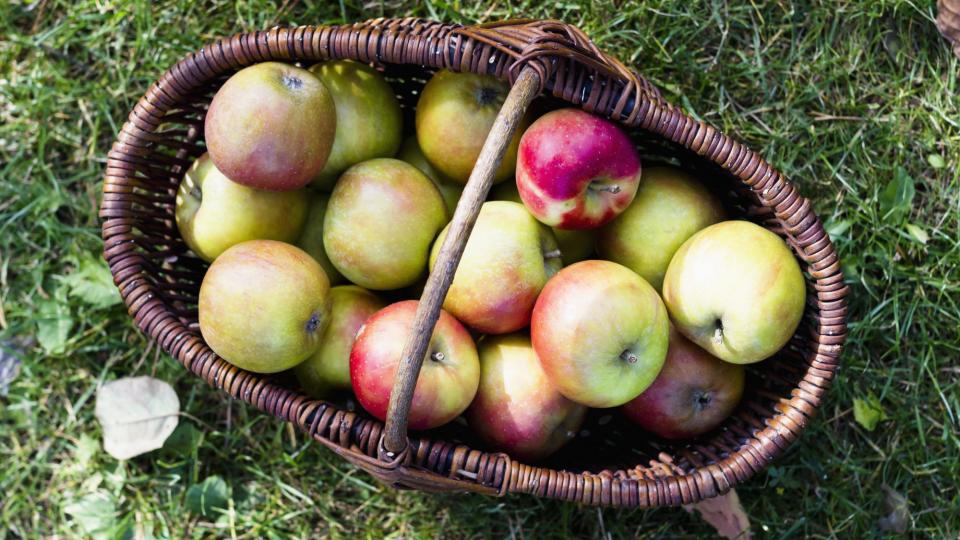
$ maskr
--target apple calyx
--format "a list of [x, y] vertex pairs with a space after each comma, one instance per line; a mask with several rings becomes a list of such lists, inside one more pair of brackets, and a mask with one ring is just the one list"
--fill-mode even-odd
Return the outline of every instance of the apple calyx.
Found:
[[545, 259], [558, 258], [562, 258], [562, 253], [560, 249], [553, 249], [555, 250], [548, 251], [543, 253], [544, 260]]
[[316, 312], [312, 313], [305, 326], [306, 331], [309, 333], [314, 333], [320, 328], [322, 320], [321, 316]]
[[477, 102], [481, 105], [489, 105], [500, 102], [500, 89], [490, 86], [482, 86], [477, 90], [476, 95]]
[[708, 407], [712, 400], [712, 395], [707, 391], [702, 390], [694, 391], [694, 404], [695, 408], [699, 411], [703, 411]]
[[436, 362], [440, 362], [444, 361], [445, 357], [444, 353], [440, 351], [435, 351], [430, 355], [430, 359]]
[[588, 184], [588, 189], [595, 192], [607, 192], [613, 194], [618, 194], [621, 190], [620, 186], [616, 184], [605, 184], [598, 180], [594, 180]]
[[298, 77], [285, 74], [281, 76], [281, 80], [284, 85], [288, 88], [294, 90], [302, 88], [304, 82]]
[[631, 364], [636, 363], [639, 359], [637, 355], [628, 349], [626, 349], [618, 356], [623, 360]]
[[723, 341], [723, 328], [722, 321], [718, 318], [715, 322], [715, 330], [713, 335], [712, 340], [715, 345], [722, 345]]

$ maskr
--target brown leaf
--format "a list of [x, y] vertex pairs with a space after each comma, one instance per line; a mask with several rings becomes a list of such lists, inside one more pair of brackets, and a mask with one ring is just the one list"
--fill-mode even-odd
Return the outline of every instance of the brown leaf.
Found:
[[900, 534], [904, 534], [907, 530], [911, 519], [908, 507], [908, 501], [905, 496], [886, 485], [881, 486], [885, 493], [884, 506], [887, 515], [879, 519], [877, 523], [880, 530], [887, 532], [894, 532]]
[[728, 539], [746, 540], [752, 538], [752, 534], [750, 530], [750, 523], [737, 494], [735, 490], [731, 490], [725, 494], [690, 505], [685, 505], [684, 509], [691, 514], [695, 510], [705, 521], [715, 528], [719, 536]]
[[955, 55], [960, 57], [960, 0], [938, 0], [937, 6], [938, 10], [936, 21], [937, 27], [942, 35], [953, 44], [953, 50]]

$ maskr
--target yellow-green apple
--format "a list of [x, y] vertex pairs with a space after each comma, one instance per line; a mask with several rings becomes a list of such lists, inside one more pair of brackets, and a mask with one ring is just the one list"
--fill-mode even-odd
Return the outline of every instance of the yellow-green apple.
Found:
[[[417, 139], [424, 155], [442, 174], [453, 181], [465, 184], [479, 155], [480, 151], [509, 90], [508, 84], [492, 76], [441, 70], [434, 75], [424, 87], [416, 108], [415, 121]], [[494, 177], [494, 182], [500, 182], [512, 176], [516, 165], [517, 150], [521, 134], [528, 123], [525, 116], [512, 140]]]
[[248, 187], [232, 181], [216, 168], [208, 154], [203, 154], [186, 173], [179, 187], [176, 198], [175, 219], [182, 237], [190, 249], [204, 260], [211, 262], [229, 247], [248, 240], [269, 239], [290, 242], [297, 238], [304, 224], [307, 213], [307, 195], [304, 189], [284, 192], [272, 192]]
[[356, 163], [379, 157], [393, 157], [400, 145], [402, 136], [402, 115], [399, 103], [392, 88], [378, 71], [368, 65], [350, 60], [333, 60], [311, 66], [308, 70], [318, 77], [329, 91], [334, 101], [336, 113], [336, 131], [329, 157], [314, 182], [321, 189], [330, 190], [342, 172]]
[[431, 165], [422, 152], [414, 135], [405, 140], [400, 149], [397, 157], [419, 169], [422, 173], [432, 180], [439, 190], [447, 207], [448, 216], [452, 217], [461, 196], [464, 186], [463, 184], [451, 181], [445, 177]]
[[301, 188], [311, 181], [326, 163], [334, 140], [336, 117], [334, 102], [327, 88], [310, 72], [292, 65], [275, 62], [263, 62], [244, 68], [229, 78], [213, 97], [205, 119], [204, 133], [208, 150], [214, 163], [226, 176], [238, 183], [261, 189], [283, 191]]
[[732, 363], [743, 364], [758, 362], [771, 356], [785, 345], [796, 330], [803, 313], [805, 301], [805, 284], [799, 265], [785, 242], [774, 233], [750, 222], [736, 220], [717, 223], [697, 232], [682, 245], [670, 262], [663, 284], [663, 296], [672, 320], [685, 336], [715, 356]]
[[633, 270], [660, 291], [666, 270], [673, 255], [685, 241], [697, 231], [724, 219], [724, 208], [699, 181], [679, 168], [665, 166], [645, 169], [635, 199], [625, 211], [599, 231], [597, 245], [601, 257], [624, 265]]
[[327, 396], [334, 390], [350, 390], [350, 355], [357, 333], [370, 316], [387, 305], [374, 294], [356, 285], [342, 285], [330, 289], [331, 309], [328, 324], [321, 337], [319, 347], [314, 354], [294, 368], [294, 372], [301, 385], [308, 394], [320, 398]]
[[711, 355], [685, 338], [682, 334], [671, 328], [669, 346], [664, 366], [652, 385], [636, 398], [622, 407], [624, 414], [642, 428], [666, 439], [675, 440], [692, 438], [708, 432], [720, 425], [732, 412], [739, 402], [744, 389], [745, 371], [744, 366], [725, 362]]
[[353, 166], [342, 175], [331, 195], [323, 225], [323, 242], [330, 261], [348, 280], [365, 288], [379, 290], [395, 289], [413, 284], [425, 270], [430, 244], [447, 221], [443, 199], [434, 184], [414, 166], [393, 158], [377, 158]]
[[516, 180], [521, 198], [531, 213], [544, 224], [563, 229], [588, 229], [598, 227], [610, 221], [625, 209], [634, 198], [641, 176], [640, 158], [629, 137], [613, 122], [574, 108], [551, 111], [538, 119], [524, 132], [519, 148], [516, 171]]
[[652, 383], [663, 365], [668, 346], [669, 322], [667, 312], [660, 298], [651, 286], [634, 272], [619, 264], [601, 260], [587, 260], [564, 268], [546, 284], [534, 307], [531, 324], [532, 344], [550, 381], [567, 398], [587, 406], [601, 408], [619, 406], [635, 398]]
[[582, 424], [587, 408], [566, 398], [555, 389], [544, 372], [527, 336], [522, 334], [511, 334], [500, 336], [488, 336], [479, 343], [480, 381], [477, 394], [466, 414], [471, 429], [490, 445], [522, 460], [533, 461], [544, 458], [556, 451], [572, 439]]
[[[408, 419], [409, 427], [415, 430], [431, 429], [447, 423], [462, 413], [469, 405], [477, 392], [480, 368], [476, 347], [469, 333], [453, 316], [441, 310], [427, 353], [417, 380]], [[402, 350], [409, 338], [418, 302], [409, 300], [392, 304], [372, 315], [359, 331], [350, 355], [350, 376], [354, 392], [363, 408], [376, 418], [385, 421], [391, 392], [401, 360]]]
[[[541, 290], [551, 276], [562, 267], [556, 242], [551, 231], [533, 218], [520, 204], [504, 201], [491, 201], [483, 204], [444, 302], [443, 307], [465, 324], [480, 333], [499, 334], [516, 331], [528, 325], [532, 308]], [[438, 236], [431, 253], [430, 264], [432, 270], [449, 226]]]
[[317, 191], [310, 193], [307, 217], [299, 237], [295, 244], [312, 256], [324, 270], [331, 284], [336, 285], [345, 281], [343, 277], [330, 261], [323, 244], [323, 225], [329, 200], [329, 194]]
[[[551, 227], [561, 253], [561, 258], [564, 265], [569, 265], [592, 257], [595, 252], [595, 230], [567, 230]], [[496, 186], [491, 190], [488, 200], [499, 200], [510, 201], [523, 204], [515, 182], [507, 181]]]
[[329, 283], [321, 267], [305, 252], [289, 244], [271, 240], [253, 240], [230, 247], [211, 264], [204, 277], [200, 288], [198, 306], [200, 331], [205, 341], [222, 358], [240, 368], [259, 373], [274, 373], [288, 369], [305, 360], [317, 350], [330, 313]]

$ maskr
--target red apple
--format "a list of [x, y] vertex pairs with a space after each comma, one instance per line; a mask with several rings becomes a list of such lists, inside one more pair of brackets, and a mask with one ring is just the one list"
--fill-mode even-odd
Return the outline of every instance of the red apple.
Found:
[[624, 210], [633, 200], [639, 184], [641, 172], [640, 158], [630, 139], [615, 123], [577, 109], [570, 108], [550, 112], [536, 120], [524, 133], [519, 146], [516, 176], [519, 193], [528, 210], [541, 222], [562, 229], [588, 229], [598, 227], [610, 221]]
[[470, 428], [489, 444], [519, 459], [534, 461], [548, 456], [570, 441], [579, 429], [587, 409], [562, 396], [549, 381], [541, 366], [528, 337], [522, 334], [511, 334], [500, 336], [489, 336], [480, 343], [480, 382], [477, 394], [467, 413]]
[[205, 136], [209, 153], [216, 167], [233, 181], [251, 187], [268, 190], [283, 191], [301, 188], [317, 175], [327, 161], [333, 143], [337, 118], [334, 103], [329, 91], [317, 77], [305, 69], [278, 62], [264, 62], [242, 69], [227, 80], [214, 96], [205, 119]]
[[725, 362], [711, 355], [671, 327], [669, 348], [664, 366], [652, 385], [635, 399], [623, 406], [623, 413], [642, 428], [666, 439], [676, 440], [692, 438], [711, 431], [723, 422], [732, 412], [740, 401], [744, 388], [745, 366]]
[[[410, 429], [418, 430], [430, 429], [447, 423], [455, 418], [467, 408], [477, 392], [480, 368], [476, 347], [468, 331], [452, 316], [441, 310], [427, 354], [418, 378], [408, 419]], [[385, 421], [391, 392], [401, 359], [402, 350], [409, 337], [418, 302], [410, 300], [392, 304], [372, 315], [358, 332], [350, 357], [350, 377], [354, 392], [363, 408], [376, 418]]]

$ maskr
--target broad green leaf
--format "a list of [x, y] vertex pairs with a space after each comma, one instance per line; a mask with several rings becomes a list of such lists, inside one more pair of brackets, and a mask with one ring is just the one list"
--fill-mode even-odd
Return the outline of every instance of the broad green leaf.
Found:
[[855, 421], [869, 431], [873, 431], [881, 420], [888, 419], [878, 399], [875, 396], [871, 395], [864, 399], [855, 398], [853, 407]]
[[163, 450], [178, 456], [189, 457], [200, 444], [202, 437], [202, 433], [194, 427], [192, 423], [188, 422], [184, 422], [179, 424], [163, 445]]
[[52, 298], [41, 301], [37, 313], [37, 340], [47, 354], [59, 354], [63, 352], [74, 323], [68, 306], [63, 302]]
[[79, 530], [94, 538], [108, 538], [112, 536], [110, 533], [116, 524], [117, 518], [116, 502], [110, 494], [103, 491], [98, 491], [86, 495], [64, 506], [64, 512], [71, 517]]
[[87, 304], [95, 308], [104, 308], [120, 303], [121, 299], [117, 288], [114, 284], [112, 276], [105, 262], [86, 256], [80, 260], [76, 270], [59, 278], [62, 283], [68, 287], [70, 296], [78, 298]]
[[221, 477], [215, 475], [206, 478], [202, 483], [192, 485], [187, 491], [185, 503], [188, 510], [207, 518], [215, 517], [219, 511], [228, 508], [229, 496], [229, 487]]
[[101, 386], [97, 391], [95, 411], [96, 416], [102, 427], [104, 450], [116, 459], [127, 459], [160, 448], [178, 424], [179, 400], [174, 390], [168, 383], [151, 377], [143, 376], [114, 380]]
[[898, 223], [906, 216], [910, 209], [915, 195], [914, 179], [901, 167], [897, 167], [894, 177], [887, 185], [884, 189], [879, 198], [881, 214], [884, 219], [891, 219]]
[[925, 245], [928, 241], [929, 237], [926, 231], [922, 228], [916, 225], [908, 222], [905, 226], [906, 231], [910, 234], [910, 236], [920, 243]]
[[850, 227], [852, 223], [848, 220], [840, 220], [827, 223], [825, 229], [831, 239], [836, 240], [846, 232]]
[[936, 154], [930, 154], [926, 157], [928, 162], [934, 169], [940, 169], [944, 168], [946, 164], [944, 160], [940, 155]]

